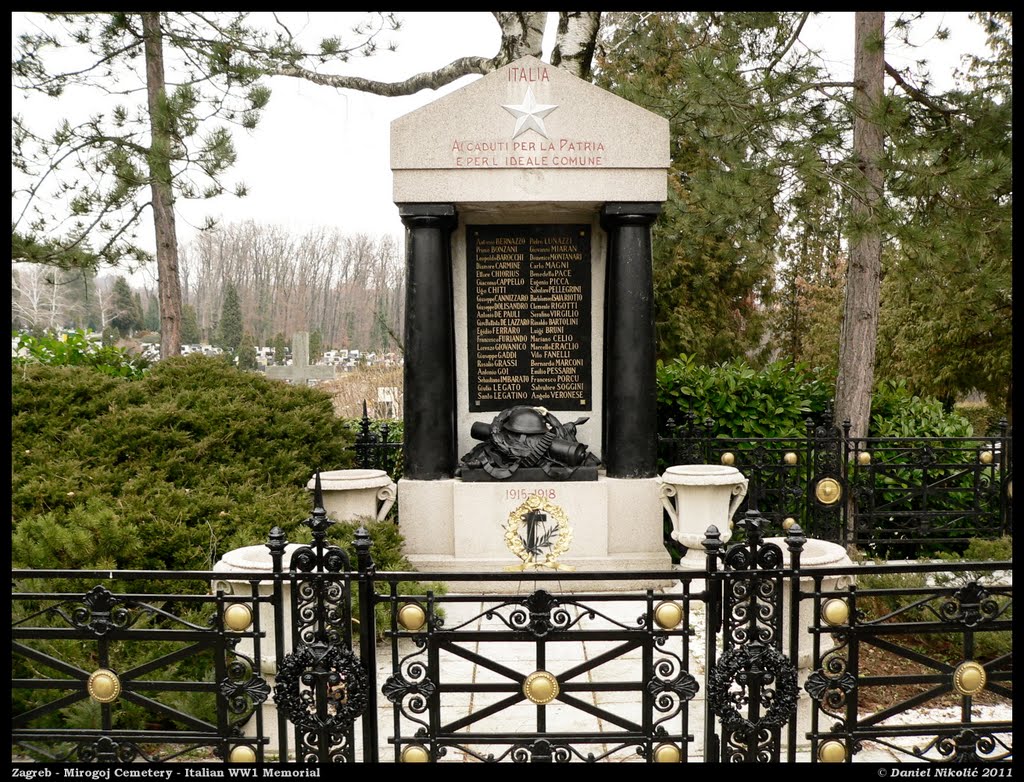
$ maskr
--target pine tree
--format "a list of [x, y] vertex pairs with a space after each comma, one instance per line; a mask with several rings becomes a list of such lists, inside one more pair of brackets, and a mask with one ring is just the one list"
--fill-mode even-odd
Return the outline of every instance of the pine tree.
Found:
[[240, 370], [254, 371], [258, 368], [256, 347], [252, 335], [247, 332], [242, 338], [238, 351], [238, 360], [237, 365]]
[[138, 290], [133, 293], [132, 314], [134, 325], [133, 329], [140, 330], [144, 328], [145, 317], [141, 298], [141, 294]]
[[218, 346], [231, 353], [236, 353], [243, 337], [243, 325], [241, 307], [236, 288], [230, 284], [225, 287], [225, 292], [218, 329]]
[[598, 61], [597, 83], [670, 120], [671, 158], [668, 200], [653, 230], [656, 334], [659, 356], [666, 358], [686, 353], [707, 364], [740, 356], [758, 347], [763, 332], [765, 305], [771, 303], [775, 271], [791, 258], [798, 230], [827, 219], [817, 230], [829, 235], [836, 208], [832, 171], [822, 163], [839, 150], [848, 121], [827, 93], [806, 89], [805, 84], [827, 81], [812, 55], [794, 45], [807, 14], [755, 12], [747, 13], [687, 12], [612, 15]]
[[278, 332], [275, 336], [274, 341], [274, 363], [281, 366], [285, 365], [285, 358], [286, 342], [284, 334], [282, 332]]
[[323, 339], [320, 330], [315, 330], [310, 333], [309, 340], [309, 360], [311, 364], [319, 360], [323, 354]]
[[198, 323], [197, 313], [194, 307], [189, 304], [184, 304], [183, 309], [182, 340], [184, 344], [199, 344], [202, 340], [202, 335]]
[[[157, 297], [150, 294], [147, 299], [147, 303], [144, 320], [146, 330], [152, 332], [159, 331], [160, 324], [159, 311], [159, 307]], [[183, 341], [184, 339], [184, 319], [183, 321]]]
[[114, 315], [110, 320], [111, 325], [115, 328], [122, 338], [128, 337], [136, 327], [135, 308], [135, 300], [127, 280], [122, 276], [118, 276], [115, 281], [113, 292]]

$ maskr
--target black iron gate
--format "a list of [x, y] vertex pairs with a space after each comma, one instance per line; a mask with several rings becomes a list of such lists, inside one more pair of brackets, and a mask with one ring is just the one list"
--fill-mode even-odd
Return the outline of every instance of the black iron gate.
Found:
[[[431, 762], [445, 760], [532, 762], [639, 760], [649, 762], [793, 762], [810, 745], [810, 761], [851, 761], [866, 742], [913, 734], [933, 737], [907, 753], [928, 760], [1001, 760], [1012, 756], [1009, 720], [977, 723], [971, 701], [984, 689], [1012, 699], [1011, 653], [977, 654], [982, 635], [1009, 637], [1013, 590], [994, 577], [1010, 563], [946, 565], [941, 570], [963, 576], [955, 583], [924, 583], [901, 590], [822, 586], [829, 571], [801, 569], [804, 536], [796, 525], [783, 538], [765, 539], [765, 520], [751, 510], [737, 524], [739, 541], [726, 546], [713, 526], [706, 535], [706, 572], [581, 573], [545, 572], [436, 574], [375, 572], [367, 530], [356, 533], [356, 562], [326, 538], [330, 526], [317, 485], [309, 545], [290, 546], [279, 528], [270, 534], [271, 571], [226, 577], [223, 573], [84, 573], [15, 571], [13, 639], [15, 704], [12, 737], [16, 760], [129, 762], [176, 759], [269, 762]], [[931, 687], [888, 708], [888, 716], [944, 693], [961, 700], [959, 718], [945, 725], [893, 729], [857, 713], [857, 693], [876, 682], [858, 677], [858, 651], [871, 644], [928, 670], [905, 678]], [[144, 580], [152, 591], [139, 595], [96, 586], [83, 592], [24, 589], [30, 579]], [[955, 635], [959, 646], [951, 662], [922, 654], [890, 639], [924, 631]], [[868, 607], [872, 595], [907, 598], [907, 609], [872, 614]], [[99, 714], [92, 726], [70, 725], [59, 716], [84, 704]], [[121, 711], [128, 705], [156, 716], [142, 728], [123, 728]], [[412, 594], [408, 582], [443, 578], [453, 591]], [[208, 660], [207, 677], [159, 678], [158, 670], [195, 671], [203, 658]], [[599, 591], [588, 586], [612, 579], [646, 584], [626, 591]], [[206, 584], [203, 594], [175, 594], [168, 584], [190, 580]], [[120, 662], [130, 643], [154, 646], [128, 667]], [[813, 662], [802, 683], [797, 665], [802, 645]], [[808, 727], [797, 726], [800, 707], [811, 713]], [[378, 667], [378, 641], [391, 657]], [[843, 574], [861, 576], [871, 569], [847, 567]], [[206, 713], [187, 707], [206, 697]], [[802, 606], [813, 607], [810, 621], [799, 618]]]

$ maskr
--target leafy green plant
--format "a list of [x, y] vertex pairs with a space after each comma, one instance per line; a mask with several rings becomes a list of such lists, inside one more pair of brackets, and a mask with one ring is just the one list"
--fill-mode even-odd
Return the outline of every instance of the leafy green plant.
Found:
[[142, 357], [130, 354], [126, 350], [109, 345], [97, 345], [88, 339], [84, 331], [80, 330], [64, 334], [47, 334], [40, 336], [24, 333], [20, 334], [17, 353], [12, 362], [16, 367], [37, 364], [52, 366], [87, 366], [109, 376], [134, 379], [142, 376], [150, 363]]
[[946, 412], [939, 400], [931, 397], [921, 397], [911, 393], [904, 380], [890, 380], [877, 384], [872, 397], [872, 409], [869, 437], [967, 437], [972, 435], [969, 421], [958, 414]]
[[965, 403], [954, 405], [954, 412], [967, 420], [971, 424], [972, 432], [975, 436], [983, 436], [999, 431], [999, 421], [1002, 416], [999, 412], [988, 404], [978, 403]]
[[659, 421], [663, 430], [670, 417], [678, 424], [691, 412], [699, 423], [708, 417], [715, 420], [715, 435], [726, 437], [801, 437], [805, 433], [806, 419], [820, 420], [829, 405], [832, 388], [806, 365], [775, 362], [757, 370], [741, 359], [709, 366], [698, 364], [692, 356], [683, 355], [668, 362], [657, 363], [657, 392]]
[[[24, 567], [60, 567], [70, 560], [77, 567], [188, 570], [208, 568], [229, 549], [263, 542], [274, 525], [292, 533], [310, 510], [305, 484], [316, 468], [337, 469], [351, 465], [350, 434], [333, 413], [330, 398], [318, 389], [281, 384], [232, 368], [223, 361], [196, 355], [162, 360], [141, 378], [131, 382], [97, 373], [89, 367], [22, 366], [12, 371], [12, 504], [14, 565]], [[75, 544], [81, 527], [100, 535], [88, 545]], [[135, 529], [134, 545], [121, 545], [116, 529]]]
[[[918, 572], [878, 574], [866, 573], [857, 576], [858, 593], [857, 606], [869, 618], [879, 618], [899, 612], [891, 621], [910, 622], [935, 622], [945, 598], [921, 599], [921, 593], [930, 587], [945, 588], [963, 587], [972, 582], [987, 583], [993, 580], [993, 571], [980, 569], [967, 571], [950, 571], [925, 574]], [[1007, 562], [1012, 560], [1012, 537], [993, 539], [972, 539], [963, 553], [939, 552], [934, 558], [941, 562]], [[962, 633], [940, 631], [901, 636], [901, 641], [909, 648], [937, 659], [951, 655], [951, 660], [961, 653]], [[975, 659], [988, 660], [1010, 653], [1012, 649], [1012, 633], [1008, 630], [989, 630], [984, 622], [973, 628]], [[1000, 606], [999, 620], [1012, 621], [1012, 604], [1008, 598], [996, 597], [996, 601]]]

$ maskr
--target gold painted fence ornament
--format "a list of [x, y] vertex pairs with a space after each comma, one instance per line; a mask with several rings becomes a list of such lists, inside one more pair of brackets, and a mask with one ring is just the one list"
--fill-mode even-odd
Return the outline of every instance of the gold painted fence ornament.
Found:
[[523, 565], [506, 567], [506, 571], [547, 568], [558, 570], [574, 570], [569, 566], [560, 564], [558, 560], [569, 548], [573, 535], [565, 510], [538, 495], [532, 495], [518, 507], [510, 513], [505, 529], [504, 541], [508, 549], [523, 561]]
[[101, 668], [95, 671], [88, 677], [86, 685], [89, 696], [95, 701], [102, 704], [111, 703], [117, 699], [121, 691], [121, 684], [119, 678], [113, 671]]
[[654, 749], [653, 758], [655, 763], [677, 763], [681, 762], [681, 752], [677, 745], [670, 743], [664, 743], [659, 745]]
[[956, 668], [953, 675], [953, 686], [957, 693], [963, 696], [972, 696], [983, 690], [987, 682], [987, 675], [983, 665], [974, 661], [964, 661]]
[[417, 744], [410, 744], [405, 747], [401, 754], [401, 762], [406, 763], [428, 763], [430, 760], [430, 753], [424, 746]]
[[257, 758], [256, 752], [251, 746], [245, 745], [238, 745], [231, 750], [229, 754], [229, 762], [240, 763], [252, 763], [256, 762]]
[[818, 757], [820, 762], [827, 763], [844, 762], [846, 759], [846, 749], [844, 744], [837, 740], [829, 740], [822, 743], [819, 748]]
[[663, 601], [656, 606], [654, 612], [655, 623], [663, 629], [671, 630], [677, 627], [682, 620], [683, 616], [682, 605], [673, 601]]
[[815, 491], [815, 495], [818, 501], [824, 505], [832, 505], [839, 501], [842, 494], [842, 488], [838, 481], [833, 478], [824, 478], [818, 482]]
[[560, 688], [556, 677], [547, 671], [539, 670], [527, 676], [522, 686], [523, 695], [535, 705], [545, 705], [553, 701], [559, 694]]

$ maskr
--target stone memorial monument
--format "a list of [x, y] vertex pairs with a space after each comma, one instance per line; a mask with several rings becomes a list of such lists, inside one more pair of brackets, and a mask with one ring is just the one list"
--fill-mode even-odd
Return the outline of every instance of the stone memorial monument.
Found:
[[[663, 544], [662, 508], [656, 465], [656, 400], [650, 227], [666, 197], [669, 136], [668, 121], [536, 58], [526, 56], [391, 123], [391, 154], [395, 201], [406, 229], [405, 416], [405, 474], [398, 487], [402, 529], [411, 561], [423, 570], [501, 569], [512, 557], [505, 540], [516, 519], [550, 517], [567, 518], [572, 541], [560, 559], [579, 569], [667, 569], [671, 563]], [[533, 408], [564, 422], [588, 420], [584, 429], [596, 480], [554, 480], [529, 472], [530, 479], [467, 480], [460, 456], [472, 453], [500, 413], [519, 407]]]

